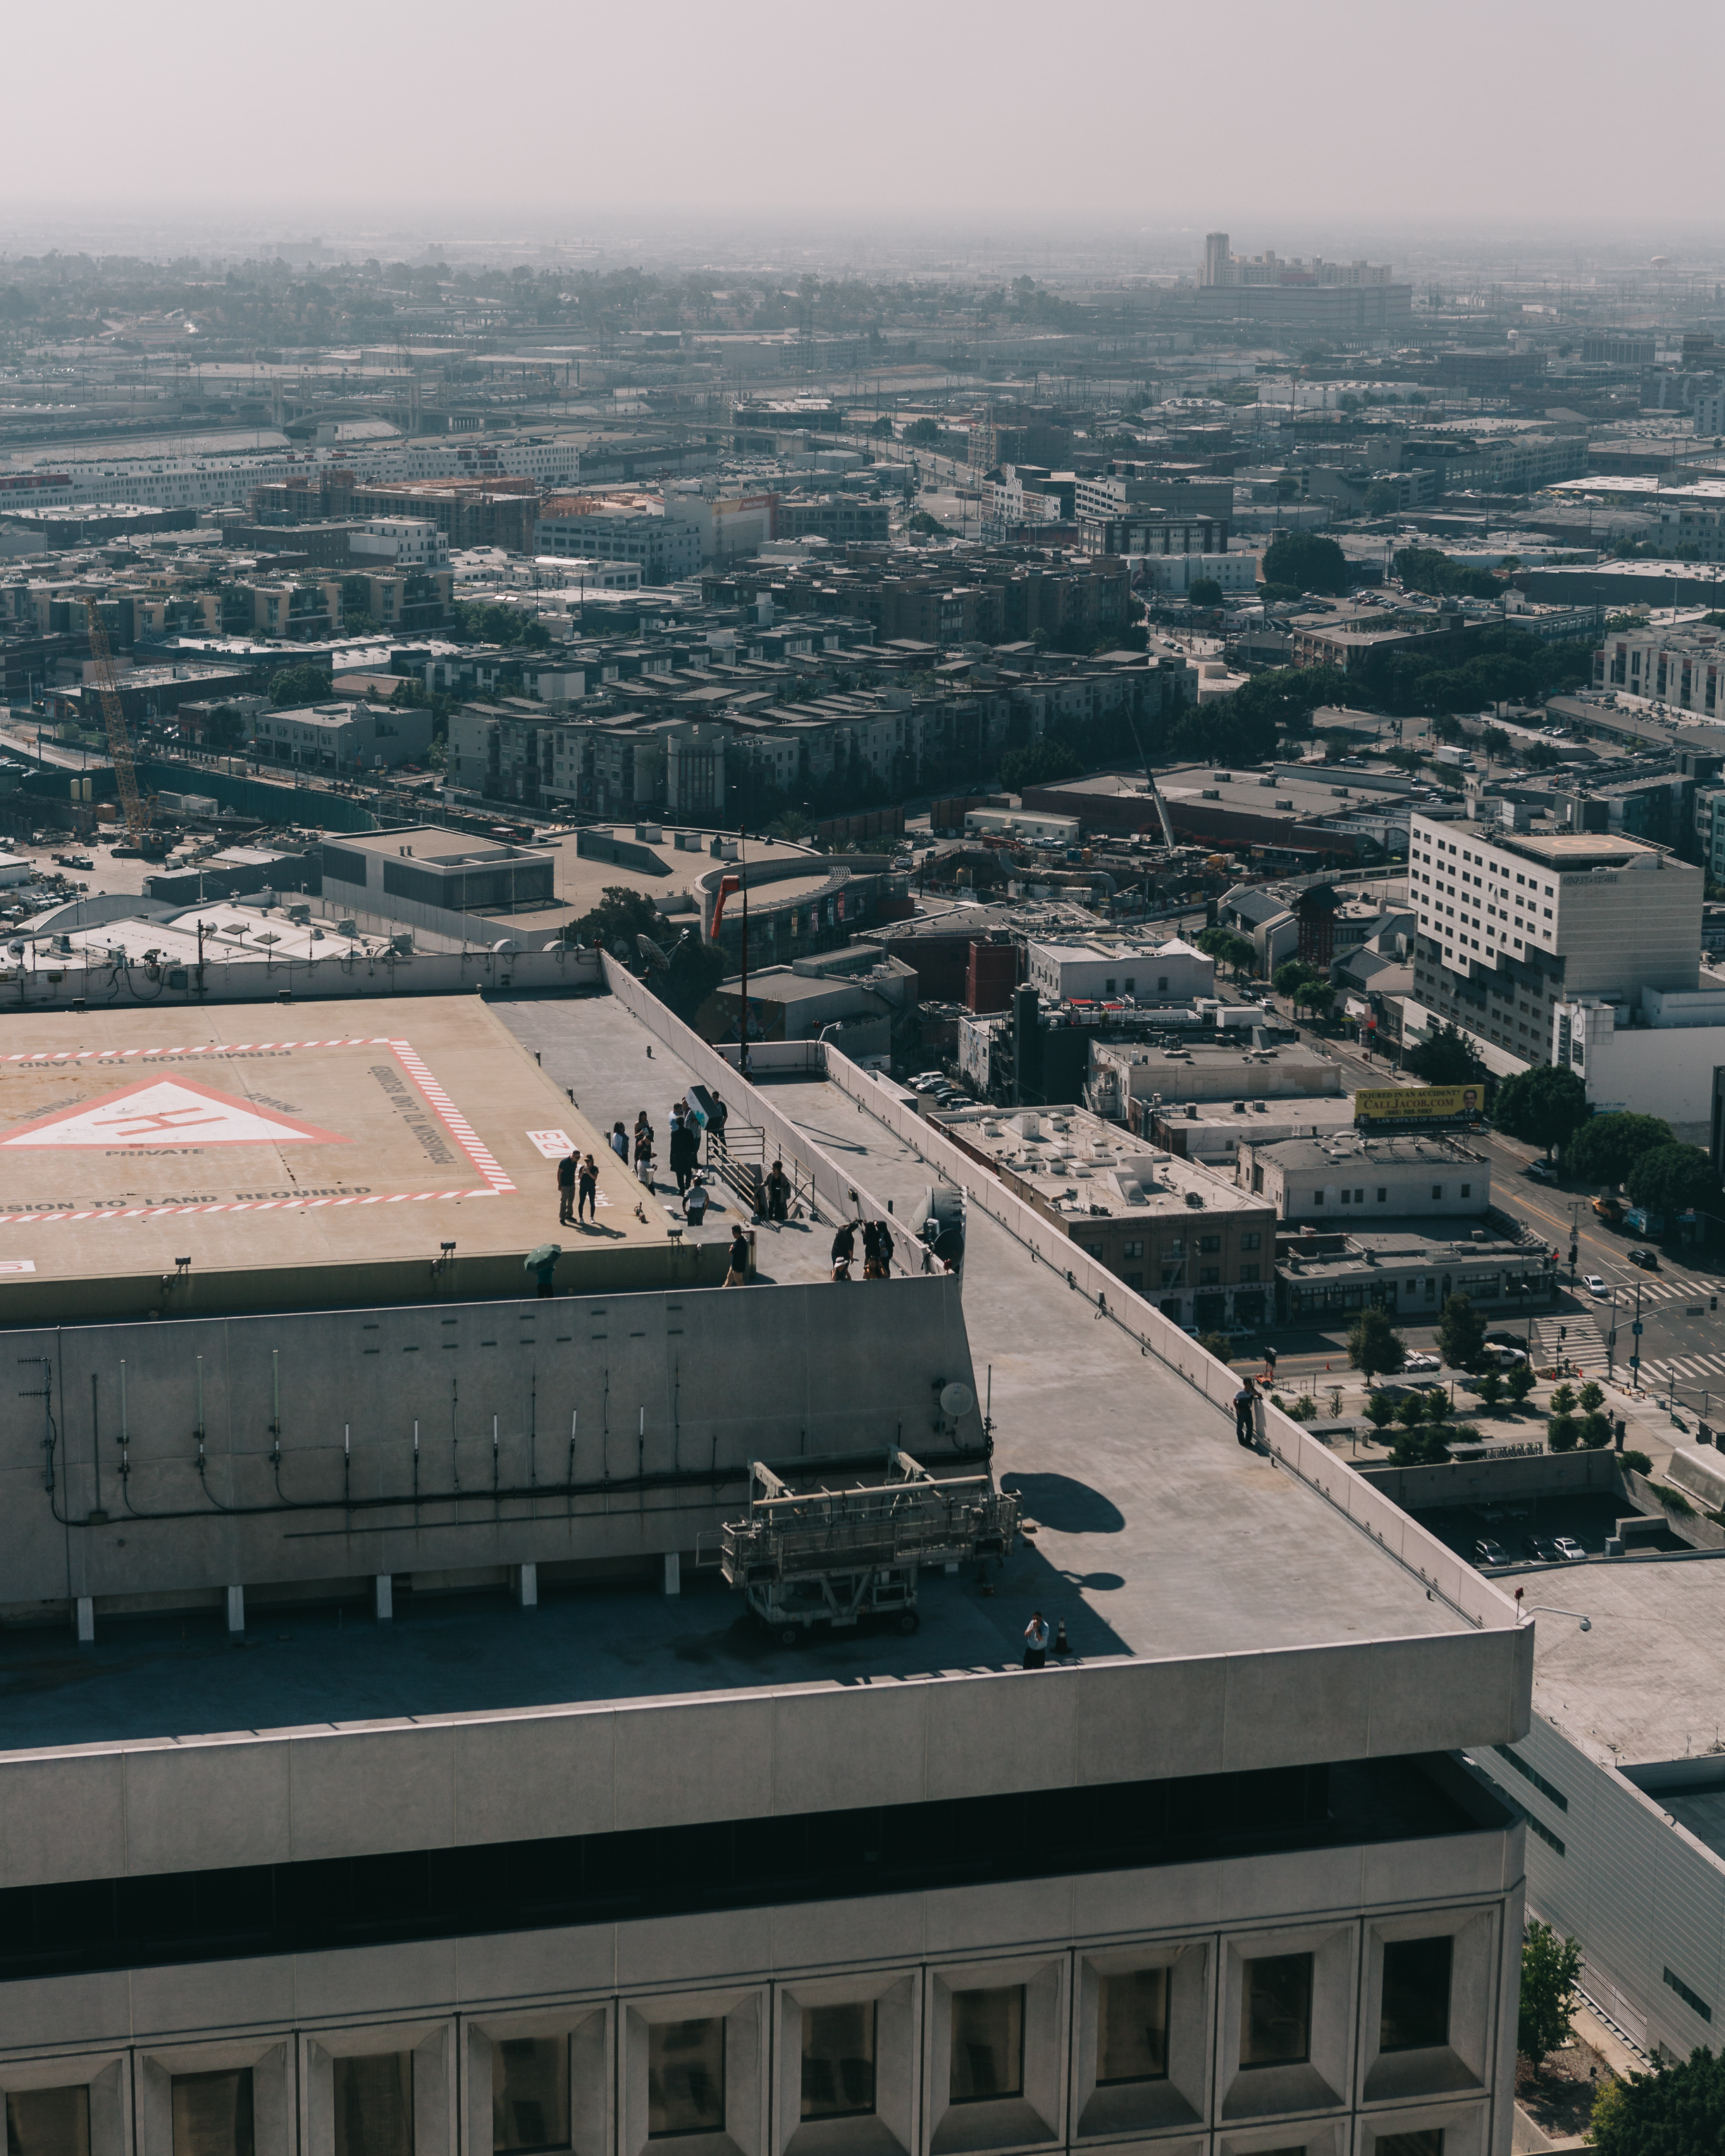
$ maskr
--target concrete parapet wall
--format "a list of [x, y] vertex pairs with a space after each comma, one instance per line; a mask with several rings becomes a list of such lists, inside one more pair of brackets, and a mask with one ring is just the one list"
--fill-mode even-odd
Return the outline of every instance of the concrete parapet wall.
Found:
[[[1033, 1209], [1013, 1197], [999, 1178], [982, 1168], [914, 1107], [906, 1105], [897, 1087], [865, 1071], [829, 1047], [824, 1050], [829, 1078], [1019, 1240], [1033, 1255], [1065, 1276], [1074, 1291], [1105, 1306], [1109, 1314], [1222, 1411], [1230, 1414], [1240, 1375], [1215, 1358]], [[1271, 1455], [1351, 1520], [1471, 1624], [1490, 1630], [1515, 1626], [1514, 1604], [1404, 1512], [1394, 1501], [1261, 1398], [1255, 1404], [1259, 1430]]]
[[983, 1451], [978, 1410], [937, 1429], [938, 1384], [975, 1381], [956, 1279], [943, 1276], [879, 1283], [880, 1293], [837, 1296], [821, 1283], [761, 1286], [737, 1296], [701, 1289], [475, 1303], [17, 1330], [6, 1337], [25, 1389], [0, 1438], [0, 1609], [40, 1621], [81, 1596], [116, 1609], [148, 1597], [188, 1599], [222, 1587], [685, 1553], [742, 1507], [749, 1460], [903, 1446]]
[[[1524, 1733], [1515, 1633], [1471, 1633], [1163, 1661], [1107, 1658], [1042, 1671], [935, 1671], [920, 1681], [786, 1685], [748, 1691], [227, 1735], [80, 1746], [63, 1752], [0, 1754], [0, 1789], [9, 1831], [0, 1841], [0, 1889], [45, 1881], [114, 1877], [611, 1831], [1094, 1784], [1482, 1746]], [[1357, 1897], [1358, 1858], [1338, 1902]]]
[[[594, 989], [603, 985], [596, 953], [563, 949], [501, 953], [478, 947], [470, 951], [336, 954], [314, 960], [279, 958], [264, 962], [209, 960], [200, 987], [194, 967], [158, 968], [155, 978], [141, 963], [82, 966], [69, 961], [64, 968], [23, 972], [0, 968], [0, 1017], [8, 1011], [65, 1009], [80, 1001], [90, 1009], [186, 1006], [461, 993], [481, 989]], [[172, 974], [184, 973], [184, 986], [171, 985]]]

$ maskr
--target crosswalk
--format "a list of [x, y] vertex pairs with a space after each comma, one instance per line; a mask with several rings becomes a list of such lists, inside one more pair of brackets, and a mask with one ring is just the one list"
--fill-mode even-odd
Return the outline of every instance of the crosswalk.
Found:
[[[1679, 1300], [1692, 1302], [1699, 1301], [1705, 1309], [1712, 1296], [1719, 1292], [1717, 1282], [1696, 1281], [1678, 1275], [1645, 1275], [1640, 1284], [1643, 1305]], [[1633, 1312], [1635, 1290], [1633, 1283], [1619, 1286], [1616, 1304], [1620, 1312], [1626, 1308]]]
[[1662, 1386], [1673, 1380], [1679, 1385], [1725, 1391], [1725, 1356], [1712, 1354], [1651, 1358], [1642, 1364], [1643, 1379]]

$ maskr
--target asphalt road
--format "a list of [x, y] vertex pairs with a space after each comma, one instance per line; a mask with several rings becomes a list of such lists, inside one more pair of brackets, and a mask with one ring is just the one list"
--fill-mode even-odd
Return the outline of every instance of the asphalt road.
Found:
[[[1605, 1374], [1609, 1360], [1619, 1379], [1627, 1379], [1637, 1315], [1644, 1327], [1640, 1345], [1643, 1384], [1700, 1414], [1725, 1416], [1725, 1309], [1712, 1306], [1725, 1295], [1725, 1267], [1718, 1247], [1685, 1250], [1673, 1242], [1658, 1244], [1659, 1270], [1651, 1274], [1629, 1264], [1626, 1253], [1646, 1243], [1609, 1227], [1590, 1210], [1596, 1186], [1552, 1186], [1533, 1182], [1526, 1173], [1539, 1150], [1492, 1132], [1475, 1131], [1466, 1141], [1491, 1160], [1492, 1204], [1546, 1237], [1559, 1253], [1563, 1285], [1550, 1318], [1568, 1330], [1563, 1348], [1586, 1375]], [[1344, 1089], [1392, 1083], [1389, 1065], [1347, 1042], [1306, 1029], [1305, 1038], [1332, 1055], [1343, 1068]], [[1309, 1359], [1321, 1376], [1326, 1355], [1283, 1356], [1281, 1366], [1296, 1376]], [[1606, 1281], [1609, 1294], [1595, 1296], [1579, 1284], [1590, 1273]], [[1414, 1346], [1429, 1346], [1433, 1328], [1409, 1327], [1406, 1334]], [[1567, 1260], [1572, 1231], [1578, 1248], [1573, 1287]], [[1615, 1320], [1615, 1355], [1608, 1355], [1605, 1337]], [[1291, 1348], [1303, 1345], [1300, 1336], [1288, 1335]]]

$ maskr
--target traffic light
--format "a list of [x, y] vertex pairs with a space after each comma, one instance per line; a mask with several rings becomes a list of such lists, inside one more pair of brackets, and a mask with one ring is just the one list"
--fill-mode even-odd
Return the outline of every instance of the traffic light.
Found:
[[1565, 1341], [1567, 1337], [1567, 1327], [1560, 1324], [1559, 1330], [1559, 1337], [1560, 1342]]

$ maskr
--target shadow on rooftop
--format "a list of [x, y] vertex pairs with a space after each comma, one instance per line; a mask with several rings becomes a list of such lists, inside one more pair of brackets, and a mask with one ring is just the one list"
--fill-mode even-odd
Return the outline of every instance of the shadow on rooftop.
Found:
[[1118, 1533], [1127, 1524], [1119, 1509], [1103, 1493], [1067, 1476], [1043, 1473], [1009, 1473], [1002, 1477], [1001, 1487], [1020, 1496], [1024, 1516], [1059, 1533]]

